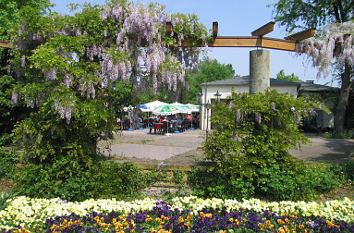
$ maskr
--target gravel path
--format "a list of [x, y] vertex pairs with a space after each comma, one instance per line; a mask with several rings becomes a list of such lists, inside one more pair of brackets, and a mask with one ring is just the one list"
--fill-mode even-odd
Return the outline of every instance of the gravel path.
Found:
[[[140, 161], [148, 160], [159, 161], [164, 161], [172, 165], [181, 165], [192, 164], [197, 159], [202, 157], [202, 151], [200, 148], [205, 139], [205, 132], [200, 130], [192, 130], [177, 134], [172, 134], [171, 136], [159, 135], [149, 135], [147, 130], [142, 131], [137, 130], [135, 131], [124, 131], [122, 136], [116, 135], [115, 139], [111, 141], [111, 151], [103, 150], [105, 154], [118, 157], [125, 157], [131, 160], [136, 159]], [[299, 150], [294, 149], [289, 152], [297, 158], [304, 160], [309, 160], [330, 161], [339, 162], [351, 159], [354, 159], [354, 140], [344, 139], [327, 139], [316, 136], [309, 136], [311, 143], [304, 145], [303, 144]]]

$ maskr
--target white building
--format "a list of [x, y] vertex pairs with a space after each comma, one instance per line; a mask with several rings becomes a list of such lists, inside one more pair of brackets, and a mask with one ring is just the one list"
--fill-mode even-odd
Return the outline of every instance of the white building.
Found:
[[[211, 109], [207, 110], [205, 106], [206, 103], [213, 103], [217, 100], [216, 92], [221, 96], [217, 97], [221, 100], [231, 98], [232, 92], [241, 93], [245, 92], [249, 93], [250, 89], [250, 83], [249, 76], [244, 76], [242, 77], [236, 77], [232, 79], [215, 81], [201, 84], [202, 92], [201, 100], [200, 123], [200, 127], [202, 130], [211, 129], [210, 119], [212, 114]], [[274, 89], [281, 93], [287, 93], [293, 95], [297, 98], [298, 93], [301, 83], [286, 81], [279, 80], [270, 78], [270, 89], [272, 90]]]
[[[231, 98], [232, 92], [241, 93], [249, 93], [250, 85], [249, 76], [245, 76], [241, 77], [236, 77], [233, 79], [215, 81], [201, 84], [202, 92], [201, 100], [200, 123], [200, 127], [202, 130], [211, 129], [210, 121], [212, 113], [211, 109], [207, 110], [205, 106], [208, 103], [212, 104], [219, 98], [220, 100]], [[339, 95], [339, 88], [322, 85], [318, 84], [314, 84], [313, 80], [309, 80], [305, 82], [293, 82], [274, 79], [270, 78], [270, 90], [276, 90], [281, 93], [287, 93], [293, 95], [294, 97], [305, 96], [320, 98], [330, 110], [334, 108], [333, 96]], [[331, 112], [328, 113], [321, 110], [316, 110], [317, 114], [315, 117], [314, 128], [321, 129], [332, 128], [334, 116]], [[218, 92], [219, 96], [216, 95]]]

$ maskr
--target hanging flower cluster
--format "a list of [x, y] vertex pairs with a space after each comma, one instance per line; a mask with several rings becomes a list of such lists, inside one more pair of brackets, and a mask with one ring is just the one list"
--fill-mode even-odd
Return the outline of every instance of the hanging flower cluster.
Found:
[[11, 104], [16, 105], [18, 102], [19, 96], [17, 92], [15, 91], [12, 92], [11, 100]]
[[67, 106], [63, 105], [60, 101], [56, 100], [55, 102], [54, 100], [54, 107], [56, 111], [58, 111], [59, 114], [61, 119], [65, 119], [67, 124], [69, 124], [73, 113], [74, 109], [73, 105], [69, 105]]
[[129, 56], [127, 52], [121, 52], [113, 48], [109, 49], [107, 49], [105, 54], [102, 55], [103, 60], [101, 63], [101, 72], [100, 76], [101, 80], [101, 87], [105, 89], [108, 85], [109, 81], [114, 81], [118, 79], [122, 79], [123, 80], [128, 81], [130, 77], [132, 72], [132, 68], [131, 64], [129, 60]]
[[[184, 77], [185, 73], [184, 69], [179, 61], [174, 57], [168, 57], [165, 63], [160, 66], [160, 74], [161, 80], [163, 83], [167, 83], [169, 89], [175, 91], [177, 90], [177, 86], [179, 82], [180, 83], [184, 84], [185, 80]], [[154, 86], [157, 85], [157, 80], [153, 82]]]
[[339, 24], [333, 24], [326, 28], [320, 33], [318, 37], [305, 40], [300, 44], [300, 50], [305, 52], [308, 56], [312, 58], [313, 65], [320, 68], [320, 73], [323, 73], [324, 75], [328, 75], [330, 65], [335, 60], [341, 64], [348, 64], [353, 67], [354, 61], [354, 50], [353, 46], [354, 42], [353, 38], [354, 26], [354, 22], [350, 21]]
[[[168, 62], [166, 54], [173, 57], [180, 63], [177, 67], [185, 68], [189, 66], [191, 67], [198, 62], [199, 58], [200, 49], [170, 49], [171, 40], [179, 46], [182, 46], [182, 41], [187, 36], [183, 34], [188, 32], [191, 36], [197, 31], [201, 34], [202, 41], [205, 42], [207, 37], [206, 30], [198, 22], [196, 17], [187, 17], [181, 14], [168, 15], [160, 5], [150, 5], [148, 8], [141, 4], [135, 5], [131, 3], [125, 3], [112, 6], [108, 6], [103, 10], [101, 15], [102, 19], [107, 21], [111, 20], [118, 25], [122, 25], [117, 32], [115, 36], [116, 47], [119, 51], [128, 53], [135, 65], [129, 66], [125, 66], [121, 63], [120, 67], [124, 70], [131, 68], [133, 75], [137, 75], [143, 66], [142, 71], [149, 73], [153, 81], [154, 92], [158, 89], [157, 81], [159, 80], [167, 85], [170, 89], [176, 90], [176, 80], [184, 79], [184, 71], [174, 69], [167, 71], [159, 72], [159, 67]], [[167, 35], [165, 27], [167, 21], [171, 21], [176, 30], [176, 34]], [[111, 67], [111, 56], [105, 56], [102, 63], [104, 71]], [[108, 69], [109, 73], [115, 74], [118, 69]]]
[[[153, 4], [146, 6], [125, 1], [118, 1], [101, 7], [93, 7], [87, 6], [78, 14], [58, 20], [59, 15], [51, 15], [43, 16], [45, 23], [60, 21], [65, 23], [52, 25], [53, 27], [47, 30], [40, 30], [26, 22], [20, 27], [16, 44], [20, 48], [17, 63], [20, 67], [29, 69], [34, 68], [41, 71], [42, 75], [47, 79], [41, 81], [56, 84], [60, 82], [74, 95], [79, 94], [87, 99], [93, 99], [107, 92], [98, 90], [111, 88], [111, 83], [117, 80], [130, 81], [136, 85], [148, 85], [152, 83], [155, 94], [160, 84], [170, 90], [176, 91], [179, 85], [184, 85], [185, 68], [193, 68], [199, 60], [201, 49], [197, 48], [181, 48], [184, 39], [191, 41], [191, 46], [198, 44], [205, 45], [207, 40], [207, 31], [204, 26], [200, 24], [196, 16], [180, 14], [168, 14], [161, 5]], [[74, 106], [65, 107], [58, 102], [53, 107], [59, 114], [61, 118], [70, 121]], [[174, 28], [173, 33], [167, 33], [166, 26], [166, 21], [171, 21]], [[29, 106], [35, 106], [36, 99], [31, 101], [24, 91], [22, 99], [28, 99]], [[18, 69], [20, 77], [26, 75], [24, 69]], [[17, 104], [17, 98], [14, 94], [12, 102]], [[38, 46], [35, 50], [27, 51], [32, 49]], [[87, 17], [93, 17], [89, 21]], [[55, 93], [55, 85], [52, 92]], [[33, 55], [28, 55], [31, 51]]]

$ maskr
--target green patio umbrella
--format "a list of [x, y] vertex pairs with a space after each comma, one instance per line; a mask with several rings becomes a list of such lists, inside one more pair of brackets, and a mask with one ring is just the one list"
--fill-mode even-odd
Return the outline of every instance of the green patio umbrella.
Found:
[[176, 102], [171, 104], [171, 105], [175, 107], [177, 109], [178, 113], [190, 114], [192, 111], [192, 109], [188, 106], [187, 105]]
[[191, 112], [199, 112], [199, 110], [200, 106], [198, 105], [188, 103], [188, 104], [185, 105], [188, 106], [191, 110]]
[[173, 115], [179, 113], [179, 110], [178, 112], [177, 108], [170, 104], [166, 104], [155, 108], [152, 112], [153, 114], [158, 115], [164, 116], [169, 115]]

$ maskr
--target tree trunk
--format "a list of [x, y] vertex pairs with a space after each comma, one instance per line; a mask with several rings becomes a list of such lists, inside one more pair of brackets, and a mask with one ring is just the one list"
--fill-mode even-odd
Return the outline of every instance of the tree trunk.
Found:
[[335, 115], [334, 122], [334, 126], [335, 134], [336, 136], [340, 136], [343, 134], [344, 128], [346, 111], [351, 87], [351, 82], [352, 68], [349, 64], [345, 64], [345, 68], [343, 73], [341, 75], [341, 85], [340, 94], [338, 98]]

